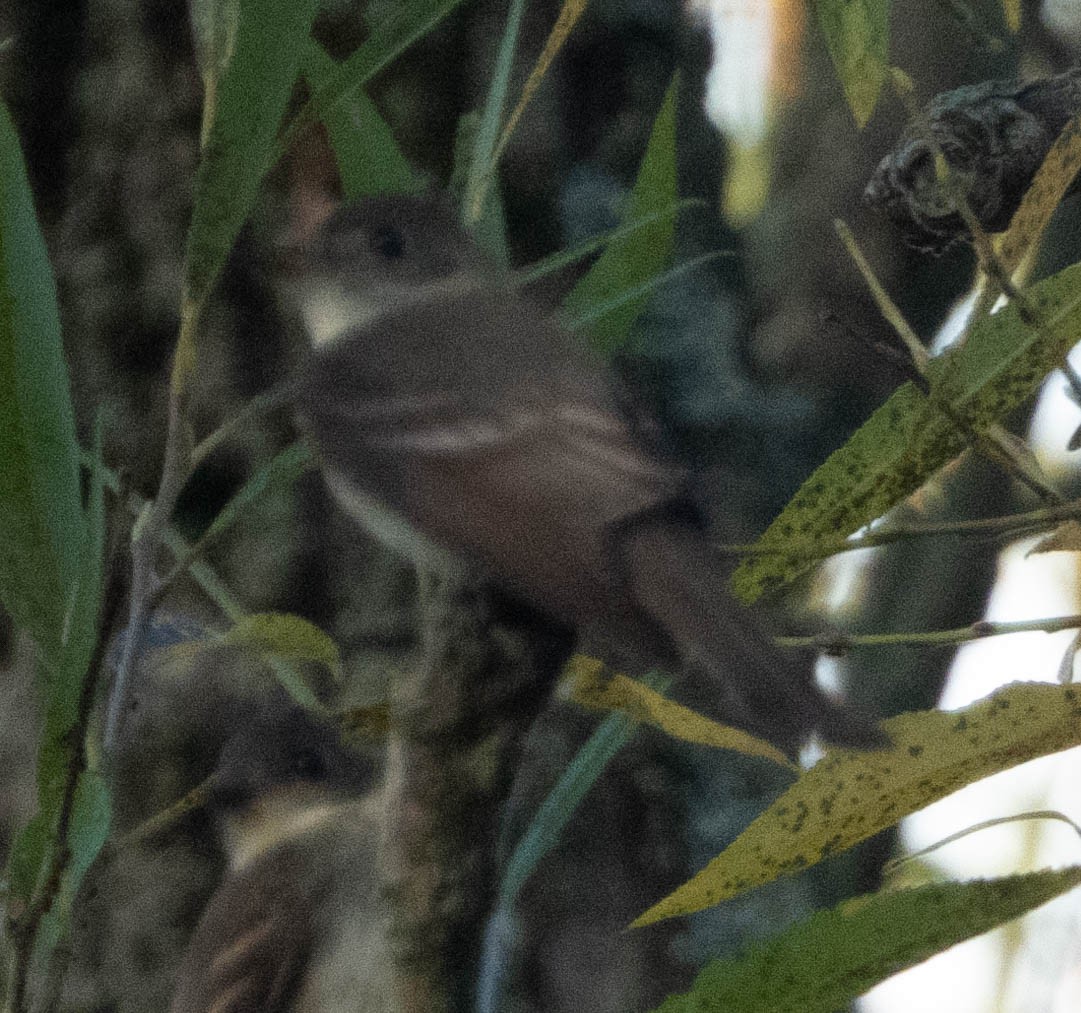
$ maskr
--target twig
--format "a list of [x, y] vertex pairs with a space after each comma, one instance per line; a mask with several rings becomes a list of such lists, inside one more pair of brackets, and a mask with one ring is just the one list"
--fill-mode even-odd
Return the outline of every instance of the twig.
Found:
[[947, 845], [979, 831], [993, 827], [1028, 820], [1054, 820], [1064, 823], [1073, 829], [1076, 834], [1081, 838], [1081, 826], [1060, 811], [1043, 809], [1027, 811], [1015, 814], [985, 820], [951, 834], [925, 847], [911, 853], [895, 857], [886, 862], [882, 869], [883, 876], [890, 876], [903, 866]]
[[[213, 570], [205, 563], [197, 561], [191, 564], [190, 574], [211, 602], [218, 607], [225, 616], [234, 621], [244, 616], [246, 610]], [[134, 492], [122, 492], [118, 475], [106, 466], [101, 467], [103, 484], [108, 491], [118, 497], [123, 507], [134, 517], [139, 517], [147, 510], [149, 501]], [[192, 555], [192, 545], [170, 525], [165, 530], [164, 545], [176, 560]], [[85, 466], [89, 459], [84, 453], [81, 460]]]
[[[992, 537], [1017, 535], [1047, 529], [1064, 520], [1081, 519], [1081, 503], [1076, 501], [1037, 509], [1019, 514], [973, 520], [952, 521], [907, 525], [897, 525], [871, 530], [860, 536], [819, 543], [803, 558], [812, 561], [851, 551], [871, 548], [924, 537]], [[763, 546], [757, 543], [743, 544], [713, 544], [712, 550], [723, 556], [751, 556], [794, 555], [789, 547]]]
[[1049, 633], [1081, 628], [1081, 614], [1054, 618], [997, 622], [980, 620], [967, 626], [948, 630], [866, 634], [846, 634], [834, 631], [807, 636], [778, 636], [773, 639], [778, 646], [797, 648], [813, 647], [830, 656], [842, 655], [854, 647], [883, 646], [903, 646], [950, 647], [990, 637], [1025, 632], [1042, 632]]
[[295, 377], [258, 394], [245, 404], [238, 412], [212, 432], [193, 448], [189, 460], [189, 472], [193, 472], [207, 457], [237, 431], [295, 400], [303, 383], [303, 377]]
[[[864, 279], [881, 314], [897, 333], [908, 352], [918, 380], [914, 381], [931, 403], [943, 413], [965, 438], [973, 449], [1004, 469], [1012, 476], [1027, 486], [1044, 502], [1061, 502], [1061, 494], [1025, 467], [1007, 441], [1008, 437], [995, 427], [981, 433], [949, 402], [937, 396], [928, 381], [927, 372], [929, 357], [921, 341], [878, 280], [847, 225], [838, 218], [834, 223], [837, 233]], [[969, 210], [966, 222], [971, 221], [971, 227], [978, 230], [979, 226]], [[990, 256], [995, 257], [989, 243], [982, 236]], [[963, 194], [958, 193], [957, 200], [964, 200]]]
[[900, 311], [878, 279], [859, 247], [852, 232], [844, 221], [838, 218], [834, 220], [834, 227], [863, 278], [881, 314], [892, 327], [903, 343], [916, 369], [921, 376], [925, 376], [929, 355], [923, 343]]
[[148, 842], [176, 826], [189, 813], [206, 807], [217, 783], [217, 775], [211, 774], [173, 804], [149, 817], [112, 843], [109, 849], [114, 852]]
[[132, 669], [151, 613], [180, 572], [194, 563], [205, 546], [188, 547], [178, 555], [179, 565], [163, 580], [158, 577], [154, 566], [160, 547], [175, 540], [169, 521], [180, 493], [196, 468], [218, 447], [239, 429], [294, 400], [303, 382], [301, 378], [293, 378], [258, 395], [193, 448], [189, 447], [182, 420], [187, 380], [182, 371], [187, 368], [182, 361], [181, 342], [191, 342], [197, 311], [193, 309], [183, 325], [171, 387], [169, 407], [169, 425], [160, 487], [132, 546], [133, 573], [128, 631], [109, 700], [104, 741], [107, 752], [112, 748], [121, 720]]
[[155, 561], [171, 516], [188, 474], [187, 462], [190, 458], [182, 421], [186, 383], [179, 377], [183, 368], [179, 342], [169, 397], [168, 424], [162, 475], [158, 493], [145, 516], [132, 545], [132, 586], [127, 633], [108, 702], [104, 740], [105, 753], [112, 751], [127, 698], [130, 676], [144, 637], [157, 587]]

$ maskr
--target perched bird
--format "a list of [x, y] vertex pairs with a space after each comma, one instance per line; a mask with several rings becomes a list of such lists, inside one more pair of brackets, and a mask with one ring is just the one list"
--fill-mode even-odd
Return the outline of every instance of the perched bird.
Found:
[[687, 472], [637, 439], [633, 422], [621, 411], [609, 373], [581, 342], [528, 301], [471, 243], [447, 202], [431, 197], [373, 198], [335, 212], [294, 259], [282, 284], [315, 348], [299, 386], [298, 409], [333, 495], [356, 520], [420, 566], [441, 568], [459, 561], [480, 567], [503, 587], [578, 630], [582, 648], [632, 670], [696, 666], [713, 676], [721, 715], [791, 748], [815, 729], [833, 740], [864, 745], [877, 741], [873, 726], [836, 705], [815, 687], [809, 665], [772, 644], [761, 621], [736, 602], [726, 587], [727, 570], [712, 552], [688, 492]]
[[170, 1007], [171, 1013], [286, 1013], [385, 1010], [390, 979], [379, 914], [377, 862], [378, 817], [373, 810], [373, 765], [338, 741], [335, 731], [275, 695], [263, 701], [223, 747], [216, 770], [209, 804], [218, 821], [230, 869], [204, 909], [184, 957]]

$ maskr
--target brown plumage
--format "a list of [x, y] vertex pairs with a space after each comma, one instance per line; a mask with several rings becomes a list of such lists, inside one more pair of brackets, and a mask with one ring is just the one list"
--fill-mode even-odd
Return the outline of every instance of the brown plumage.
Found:
[[547, 318], [478, 255], [443, 203], [426, 198], [381, 198], [340, 211], [329, 219], [286, 284], [316, 346], [297, 405], [333, 492], [352, 516], [425, 567], [456, 558], [478, 564], [504, 586], [578, 629], [585, 645], [600, 645], [608, 660], [640, 673], [653, 666], [698, 665], [716, 678], [725, 716], [791, 748], [816, 728], [841, 741], [866, 744], [877, 740], [870, 724], [843, 711], [814, 687], [810, 664], [775, 648], [759, 618], [735, 602], [686, 493], [689, 475], [640, 443], [614, 398], [611, 377], [576, 338]]
[[355, 1013], [386, 1008], [388, 980], [376, 872], [379, 821], [370, 764], [338, 741], [335, 732], [274, 694], [225, 744], [216, 771], [211, 806], [217, 817], [231, 866], [205, 907], [182, 962], [169, 1013]]

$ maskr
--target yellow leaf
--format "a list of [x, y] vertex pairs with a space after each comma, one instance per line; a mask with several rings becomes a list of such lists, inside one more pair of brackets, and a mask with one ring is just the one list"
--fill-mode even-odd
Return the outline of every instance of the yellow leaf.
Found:
[[607, 673], [602, 662], [577, 654], [568, 664], [565, 679], [570, 688], [570, 698], [579, 704], [590, 709], [619, 711], [637, 720], [650, 724], [675, 738], [702, 745], [733, 750], [748, 755], [766, 758], [791, 769], [796, 767], [784, 754], [769, 743], [736, 728], [713, 721], [689, 708], [668, 699], [650, 688], [623, 675]]
[[767, 809], [732, 844], [689, 881], [637, 918], [631, 927], [641, 927], [666, 918], [698, 911], [779, 877], [799, 871], [848, 848], [965, 785], [1013, 765], [1081, 743], [1081, 688], [1041, 683], [1014, 683], [985, 699], [957, 712], [924, 711], [905, 714], [882, 723], [893, 744], [892, 748], [873, 752], [832, 750]]
[[1081, 169], [1081, 113], [1069, 121], [1058, 136], [1032, 180], [1007, 230], [997, 241], [998, 255], [1006, 271], [1011, 274], [1019, 268], [1027, 265], [1034, 257], [1040, 239], [1051, 217]]
[[1010, 32], [1015, 34], [1019, 31], [1021, 26], [1022, 10], [1021, 0], [1003, 0], [1003, 6], [1007, 27]]
[[492, 159], [493, 166], [498, 164], [500, 158], [516, 127], [521, 116], [543, 79], [549, 68], [587, 6], [588, 0], [564, 0], [563, 6], [542, 51], [537, 60], [523, 88], [519, 101], [508, 118], [496, 145]]
[[296, 615], [280, 613], [257, 613], [243, 617], [219, 639], [218, 643], [224, 646], [246, 646], [264, 654], [295, 662], [314, 662], [325, 666], [338, 681], [341, 677], [342, 667], [339, 651], [333, 640], [323, 631], [312, 623]]
[[389, 708], [385, 703], [371, 706], [351, 708], [339, 714], [338, 719], [343, 730], [352, 737], [362, 742], [381, 741], [386, 739], [392, 727]]

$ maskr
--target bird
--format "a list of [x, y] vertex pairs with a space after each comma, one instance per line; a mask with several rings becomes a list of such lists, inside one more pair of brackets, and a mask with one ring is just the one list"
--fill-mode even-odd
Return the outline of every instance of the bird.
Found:
[[182, 959], [169, 1010], [173, 1013], [289, 1013], [379, 1010], [387, 1008], [390, 971], [383, 938], [377, 869], [378, 833], [378, 792], [374, 764], [339, 739], [336, 729], [274, 692], [263, 696], [222, 747], [211, 783], [208, 805], [215, 818], [229, 862], [228, 870], [205, 906]]
[[280, 284], [285, 304], [306, 333], [312, 349], [296, 384], [297, 412], [334, 498], [353, 519], [424, 572], [474, 566], [504, 589], [579, 632], [579, 647], [634, 670], [696, 668], [710, 676], [723, 718], [791, 748], [813, 733], [852, 746], [881, 742], [872, 722], [836, 703], [815, 685], [810, 664], [774, 645], [762, 619], [739, 604], [726, 586], [729, 569], [710, 548], [708, 533], [693, 499], [691, 474], [642, 435], [641, 413], [625, 411], [612, 370], [554, 318], [524, 296], [510, 274], [489, 262], [463, 230], [449, 198], [430, 194], [368, 198], [334, 211], [311, 238], [284, 258]]

